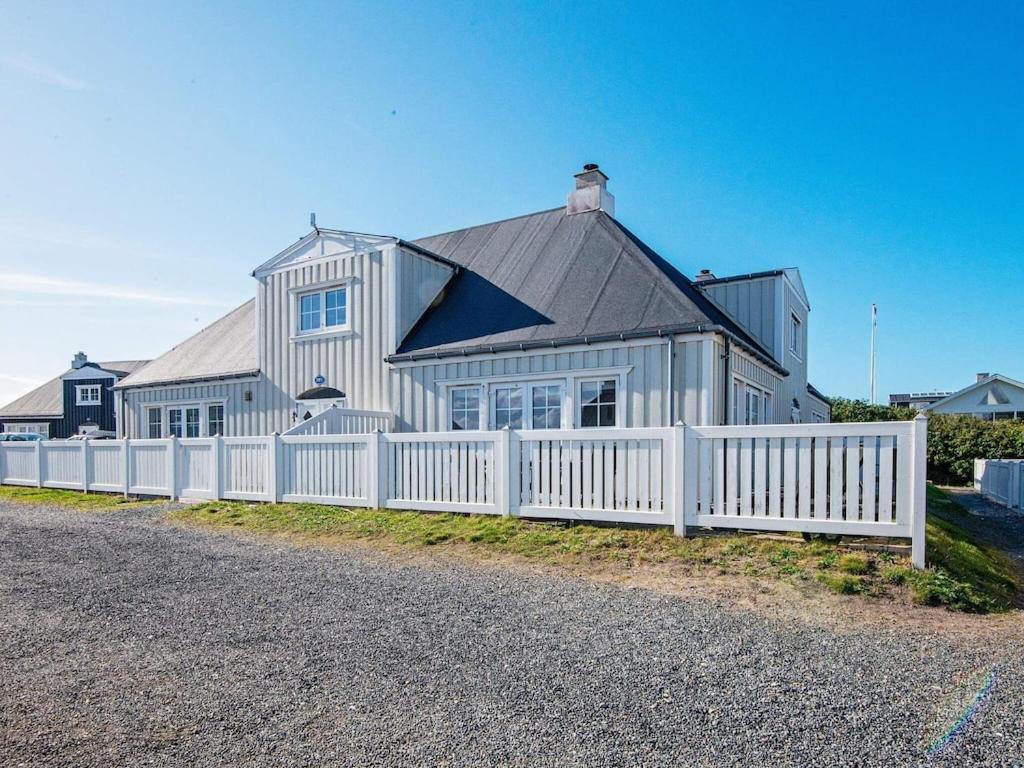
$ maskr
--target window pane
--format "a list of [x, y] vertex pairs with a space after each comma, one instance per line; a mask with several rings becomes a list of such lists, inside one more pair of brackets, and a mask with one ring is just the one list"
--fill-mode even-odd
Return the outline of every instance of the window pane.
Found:
[[615, 380], [607, 380], [601, 382], [600, 402], [605, 403], [615, 403], [616, 392], [615, 391]]
[[312, 294], [300, 297], [300, 330], [305, 331], [318, 329], [320, 326], [320, 294]]
[[595, 381], [590, 381], [581, 383], [581, 400], [584, 405], [590, 403], [596, 402], [600, 391], [600, 383]]
[[347, 313], [346, 300], [347, 302], [345, 289], [335, 289], [337, 290], [327, 291], [325, 295], [326, 316], [325, 321], [327, 327], [345, 325]]
[[587, 405], [582, 408], [581, 413], [581, 427], [595, 427], [599, 426], [598, 419], [598, 411], [597, 406], [591, 405]]

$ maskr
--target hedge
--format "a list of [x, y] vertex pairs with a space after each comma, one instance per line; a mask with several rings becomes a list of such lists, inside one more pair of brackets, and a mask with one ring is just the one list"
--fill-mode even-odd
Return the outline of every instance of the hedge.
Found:
[[[947, 485], [970, 485], [973, 481], [973, 461], [979, 458], [999, 459], [1024, 458], [1024, 422], [1011, 420], [987, 421], [968, 415], [928, 414], [928, 478], [934, 482]], [[911, 419], [918, 413], [911, 409], [868, 404], [865, 401], [831, 398], [833, 422], [894, 421]]]

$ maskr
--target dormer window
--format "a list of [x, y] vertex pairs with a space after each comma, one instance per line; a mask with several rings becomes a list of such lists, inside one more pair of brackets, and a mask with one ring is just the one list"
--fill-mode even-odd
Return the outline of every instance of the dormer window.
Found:
[[335, 284], [321, 289], [297, 293], [295, 300], [296, 322], [295, 336], [325, 335], [349, 331], [348, 296], [348, 284]]
[[76, 385], [76, 406], [100, 405], [101, 401], [101, 385], [96, 384], [94, 385]]

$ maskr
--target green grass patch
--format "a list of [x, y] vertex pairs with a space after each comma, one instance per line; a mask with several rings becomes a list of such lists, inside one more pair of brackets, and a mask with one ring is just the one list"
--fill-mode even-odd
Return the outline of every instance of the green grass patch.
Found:
[[694, 573], [783, 580], [798, 584], [818, 585], [837, 594], [882, 597], [909, 591], [915, 603], [946, 606], [957, 611], [1005, 611], [1015, 606], [1019, 590], [1011, 566], [1001, 553], [976, 541], [954, 520], [961, 514], [942, 492], [929, 488], [928, 555], [933, 566], [923, 572], [911, 568], [908, 558], [889, 552], [869, 552], [822, 540], [805, 542], [797, 536], [768, 538], [734, 534], [678, 538], [667, 528], [633, 528], [586, 524], [545, 523], [504, 517], [404, 511], [352, 509], [314, 504], [267, 504], [215, 501], [172, 511], [169, 517], [181, 523], [267, 534], [296, 536], [307, 540], [361, 542], [397, 549], [458, 549], [482, 556], [510, 556], [536, 562], [573, 567], [601, 562], [625, 570], [653, 566], [670, 575]]
[[15, 486], [0, 486], [0, 501], [29, 504], [43, 504], [76, 509], [99, 512], [142, 507], [155, 504], [166, 503], [167, 500], [143, 501], [133, 498], [126, 498], [122, 495], [102, 493], [83, 493], [79, 491]]

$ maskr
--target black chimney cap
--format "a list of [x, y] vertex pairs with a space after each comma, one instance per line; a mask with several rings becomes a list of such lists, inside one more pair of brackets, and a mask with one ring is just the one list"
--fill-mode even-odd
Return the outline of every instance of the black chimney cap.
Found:
[[586, 163], [583, 167], [583, 171], [591, 171], [598, 170], [599, 168], [598, 164], [594, 163]]

